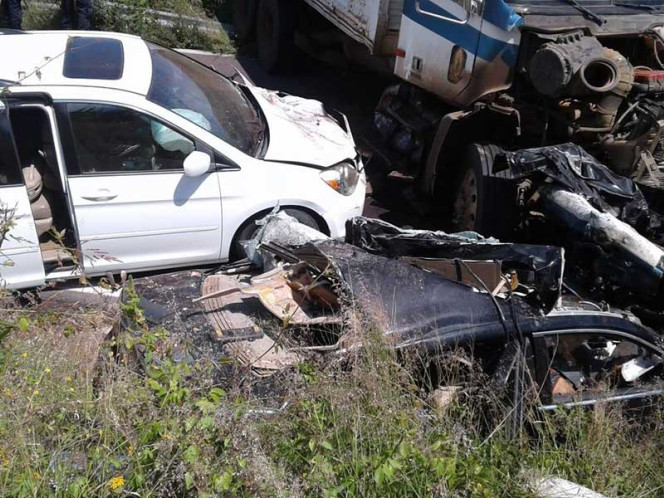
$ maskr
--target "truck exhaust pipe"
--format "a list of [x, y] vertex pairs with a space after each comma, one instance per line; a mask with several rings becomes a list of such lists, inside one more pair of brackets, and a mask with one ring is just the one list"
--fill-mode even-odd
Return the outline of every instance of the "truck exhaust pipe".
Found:
[[592, 92], [603, 93], [613, 90], [619, 84], [619, 69], [613, 61], [603, 57], [590, 60], [583, 65], [578, 73], [581, 82], [585, 88]]

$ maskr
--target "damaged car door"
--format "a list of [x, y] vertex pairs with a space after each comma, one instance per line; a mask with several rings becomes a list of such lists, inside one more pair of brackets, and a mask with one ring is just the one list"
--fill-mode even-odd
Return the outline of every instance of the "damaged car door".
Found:
[[638, 337], [616, 331], [590, 331], [574, 331], [540, 332], [533, 334], [535, 350], [540, 352], [539, 364], [548, 367], [543, 369], [541, 410], [547, 411], [559, 406], [593, 406], [599, 403], [618, 402], [631, 406], [645, 406], [651, 398], [664, 393], [664, 383], [661, 378], [664, 353], [659, 347]]
[[220, 190], [210, 155], [202, 144], [153, 116], [132, 108], [102, 103], [77, 103], [59, 104], [59, 116], [67, 122], [71, 135], [65, 139], [71, 146], [66, 147], [68, 178], [78, 229], [86, 274], [102, 274], [108, 271], [160, 268], [210, 263], [218, 260], [221, 251], [222, 225]]
[[7, 286], [37, 286], [44, 283], [45, 275], [35, 223], [31, 208], [30, 196], [38, 195], [38, 192], [29, 192], [24, 181], [10, 123], [8, 108], [0, 101], [0, 288]]

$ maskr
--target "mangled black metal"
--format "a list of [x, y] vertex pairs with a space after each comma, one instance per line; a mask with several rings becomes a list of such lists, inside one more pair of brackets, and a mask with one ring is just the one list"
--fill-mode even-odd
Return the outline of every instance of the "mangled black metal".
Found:
[[[659, 214], [651, 210], [643, 194], [632, 180], [615, 174], [579, 146], [571, 143], [512, 152], [505, 151], [497, 157], [490, 175], [493, 180], [508, 180], [512, 183], [527, 180], [532, 182], [531, 194], [540, 201], [534, 201], [534, 208], [543, 212], [558, 230], [547, 229], [543, 243], [557, 243], [568, 249], [569, 260], [588, 275], [588, 280], [605, 280], [620, 288], [626, 289], [649, 300], [657, 306], [662, 304], [664, 281], [664, 252], [650, 241], [662, 239], [662, 220]], [[528, 217], [533, 206], [527, 205], [523, 215]], [[526, 230], [521, 229], [521, 237], [531, 238]]]
[[617, 175], [578, 145], [568, 143], [559, 145], [521, 150], [514, 152], [505, 151], [497, 157], [491, 175], [496, 178], [518, 180], [532, 177], [539, 174], [552, 180], [568, 190], [582, 195], [599, 210], [613, 215], [630, 225], [650, 239], [662, 238], [662, 223], [661, 216], [651, 210], [643, 194], [631, 179]]
[[550, 312], [559, 298], [564, 266], [563, 250], [558, 247], [524, 244], [509, 244], [499, 243], [496, 239], [486, 238], [471, 232], [455, 234], [420, 230], [404, 230], [383, 221], [361, 217], [357, 217], [348, 221], [346, 226], [347, 242], [374, 254], [395, 258], [406, 256], [424, 258], [435, 258], [451, 260], [500, 261], [503, 273], [515, 271], [521, 283], [536, 290], [529, 301], [538, 305]]
[[309, 244], [293, 250], [300, 258], [327, 274], [331, 271], [337, 275], [342, 293], [346, 295], [348, 305], [356, 308], [367, 321], [363, 328], [377, 327], [396, 349], [415, 347], [426, 353], [436, 353], [445, 348], [481, 344], [503, 344], [511, 340], [520, 340], [533, 332], [575, 329], [605, 329], [628, 332], [652, 341], [654, 337], [648, 330], [616, 314], [597, 312], [567, 312], [555, 311], [547, 315], [515, 295], [505, 299], [495, 299], [489, 294], [413, 266], [405, 262], [369, 253], [357, 247], [332, 240]]

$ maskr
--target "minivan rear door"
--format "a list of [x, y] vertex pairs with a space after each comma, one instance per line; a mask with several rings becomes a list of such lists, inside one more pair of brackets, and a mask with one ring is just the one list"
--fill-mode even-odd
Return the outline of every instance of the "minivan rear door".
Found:
[[36, 229], [27, 190], [23, 178], [9, 118], [9, 111], [6, 105], [0, 101], [0, 286], [15, 289], [43, 285], [45, 281], [45, 273]]

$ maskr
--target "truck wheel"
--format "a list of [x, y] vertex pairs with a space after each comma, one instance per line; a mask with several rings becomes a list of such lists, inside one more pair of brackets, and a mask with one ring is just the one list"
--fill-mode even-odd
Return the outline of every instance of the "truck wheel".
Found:
[[455, 185], [452, 223], [455, 230], [460, 231], [475, 231], [485, 235], [490, 235], [500, 228], [494, 224], [495, 218], [494, 213], [500, 213], [502, 207], [495, 204], [495, 193], [487, 179], [492, 169], [494, 160], [500, 149], [493, 145], [487, 145], [471, 144], [466, 153], [463, 166], [459, 172]]
[[292, 0], [260, 0], [257, 18], [257, 47], [260, 60], [264, 68], [269, 72], [277, 72], [291, 68], [294, 60], [295, 47], [294, 42], [294, 36], [296, 19]]
[[234, 0], [233, 21], [236, 39], [240, 42], [246, 42], [252, 39], [255, 33], [257, 8], [258, 0]]

